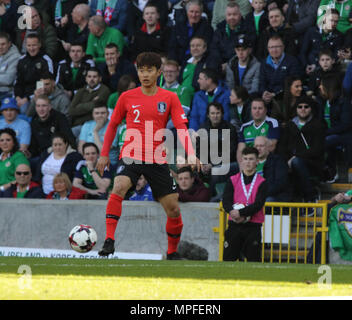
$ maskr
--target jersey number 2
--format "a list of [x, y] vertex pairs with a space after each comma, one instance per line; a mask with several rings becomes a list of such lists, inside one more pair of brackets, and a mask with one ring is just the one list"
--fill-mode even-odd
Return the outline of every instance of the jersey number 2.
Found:
[[140, 123], [139, 117], [140, 115], [140, 110], [136, 109], [134, 110], [133, 111], [134, 115], [135, 113], [135, 117], [134, 122], [136, 123]]

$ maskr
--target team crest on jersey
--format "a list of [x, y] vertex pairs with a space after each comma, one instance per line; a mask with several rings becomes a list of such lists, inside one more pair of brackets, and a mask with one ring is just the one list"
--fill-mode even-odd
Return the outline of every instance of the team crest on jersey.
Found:
[[159, 102], [157, 108], [159, 113], [165, 113], [167, 108], [167, 104], [164, 102]]
[[342, 223], [344, 224], [346, 230], [351, 237], [352, 237], [352, 208], [350, 208], [346, 210], [344, 208], [340, 208], [338, 211], [338, 220], [339, 224]]

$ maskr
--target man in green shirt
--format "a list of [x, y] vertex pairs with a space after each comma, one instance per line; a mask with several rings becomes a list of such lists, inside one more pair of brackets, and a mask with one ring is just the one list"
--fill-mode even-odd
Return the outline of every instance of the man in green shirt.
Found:
[[88, 39], [86, 53], [87, 55], [91, 55], [97, 65], [99, 63], [105, 62], [104, 50], [106, 45], [109, 43], [114, 43], [118, 46], [120, 54], [122, 54], [125, 45], [125, 41], [122, 33], [118, 30], [114, 28], [107, 26], [105, 22], [104, 17], [100, 16], [94, 16], [90, 18], [88, 26], [90, 33]]

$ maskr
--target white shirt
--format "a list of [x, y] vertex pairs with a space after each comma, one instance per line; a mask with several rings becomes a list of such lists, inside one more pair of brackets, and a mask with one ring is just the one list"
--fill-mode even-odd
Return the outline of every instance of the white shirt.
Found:
[[43, 190], [45, 194], [48, 194], [54, 190], [53, 183], [54, 178], [57, 173], [60, 173], [61, 169], [61, 167], [65, 159], [65, 157], [59, 160], [55, 159], [53, 153], [51, 153], [49, 157], [43, 162], [41, 169], [43, 176], [42, 180], [42, 184]]

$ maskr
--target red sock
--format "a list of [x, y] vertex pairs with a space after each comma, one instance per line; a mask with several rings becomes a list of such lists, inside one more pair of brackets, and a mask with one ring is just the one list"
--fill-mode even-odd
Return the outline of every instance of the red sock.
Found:
[[122, 204], [123, 198], [122, 198], [116, 194], [112, 193], [109, 198], [106, 210], [106, 238], [104, 239], [110, 238], [115, 241], [115, 233], [119, 218], [120, 218], [122, 209]]
[[180, 213], [179, 217], [173, 218], [168, 217], [167, 220], [166, 226], [166, 230], [168, 237], [168, 249], [167, 253], [170, 254], [177, 251], [177, 248], [180, 241], [183, 225], [181, 214]]

